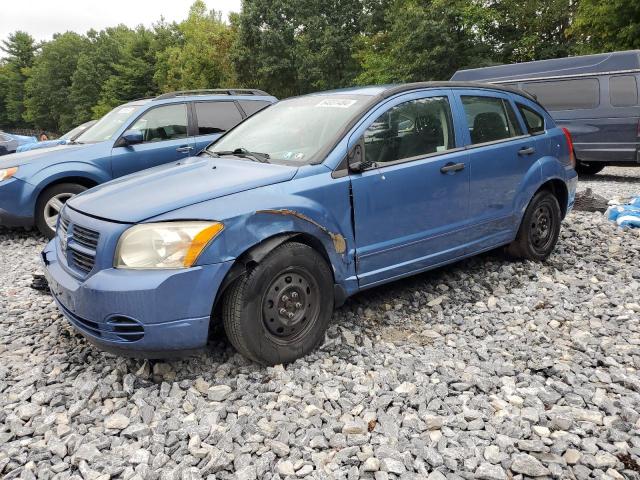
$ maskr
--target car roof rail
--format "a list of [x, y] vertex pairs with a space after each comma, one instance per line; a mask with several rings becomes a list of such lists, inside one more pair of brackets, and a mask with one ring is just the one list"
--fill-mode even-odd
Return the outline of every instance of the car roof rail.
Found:
[[231, 95], [229, 96], [243, 95], [269, 96], [269, 94], [259, 89], [244, 89], [205, 89], [189, 90], [169, 92], [156, 96], [153, 100], [161, 100], [185, 96], [210, 95]]

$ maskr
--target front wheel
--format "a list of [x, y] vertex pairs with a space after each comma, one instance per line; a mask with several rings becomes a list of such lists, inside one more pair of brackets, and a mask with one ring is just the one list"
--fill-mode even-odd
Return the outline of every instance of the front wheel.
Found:
[[38, 229], [46, 238], [50, 239], [54, 237], [60, 212], [65, 203], [74, 196], [88, 189], [80, 184], [67, 183], [52, 186], [41, 193], [36, 204], [35, 217], [35, 222]]
[[247, 358], [265, 365], [286, 364], [298, 359], [315, 349], [322, 341], [333, 311], [333, 278], [327, 262], [316, 250], [304, 244], [288, 242], [276, 248], [254, 268], [235, 281], [223, 298], [223, 321], [227, 336], [234, 347]]
[[580, 175], [594, 175], [598, 173], [604, 169], [606, 165], [602, 163], [596, 162], [587, 162], [589, 163], [578, 161], [575, 168], [576, 172]]
[[507, 248], [508, 255], [518, 258], [539, 261], [545, 260], [551, 253], [555, 247], [559, 236], [561, 220], [561, 212], [557, 198], [550, 191], [542, 190], [534, 196], [526, 210], [516, 238]]

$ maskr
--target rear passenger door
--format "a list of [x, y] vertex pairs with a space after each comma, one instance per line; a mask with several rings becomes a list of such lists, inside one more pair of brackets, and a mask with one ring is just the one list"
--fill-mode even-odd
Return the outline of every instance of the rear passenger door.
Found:
[[470, 175], [470, 200], [469, 215], [474, 227], [471, 231], [473, 240], [468, 246], [468, 252], [477, 252], [511, 241], [518, 223], [513, 220], [520, 217], [514, 210], [516, 197], [527, 173], [539, 159], [544, 148], [538, 145], [538, 137], [527, 132], [525, 127], [516, 113], [515, 106], [508, 94], [483, 90], [465, 90], [456, 93], [457, 100], [464, 113], [463, 117], [466, 122], [465, 135], [465, 144], [469, 153]]
[[193, 111], [195, 130], [195, 154], [199, 152], [212, 142], [216, 140], [224, 133], [242, 121], [243, 114], [234, 100], [219, 101], [199, 101], [193, 102]]
[[172, 103], [150, 108], [140, 115], [126, 130], [139, 130], [144, 138], [142, 143], [130, 146], [117, 146], [112, 149], [112, 169], [114, 177], [118, 177], [162, 164], [172, 162], [191, 155], [194, 149], [194, 138], [188, 134], [188, 108], [187, 103]]

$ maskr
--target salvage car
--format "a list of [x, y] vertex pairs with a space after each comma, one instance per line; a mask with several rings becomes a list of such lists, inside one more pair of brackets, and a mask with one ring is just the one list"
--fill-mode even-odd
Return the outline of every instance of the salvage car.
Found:
[[505, 245], [512, 256], [541, 262], [551, 254], [557, 242], [562, 220], [573, 206], [577, 181], [570, 137], [529, 94], [514, 89], [471, 83], [443, 82], [367, 87], [312, 94], [281, 101], [235, 127], [197, 156], [107, 183], [68, 201], [61, 215], [56, 236], [44, 249], [42, 259], [50, 289], [62, 313], [81, 334], [104, 349], [131, 355], [160, 357], [205, 346], [211, 326], [221, 320], [232, 345], [248, 358], [266, 365], [288, 363], [312, 351], [322, 341], [334, 308], [357, 292]]
[[98, 120], [91, 120], [80, 125], [63, 135], [58, 139], [35, 142], [19, 146], [16, 150], [16, 152], [21, 152], [67, 144], [68, 143], [72, 143], [90, 127], [94, 125]]
[[29, 227], [35, 225], [48, 239], [54, 236], [60, 210], [67, 200], [75, 195], [101, 183], [135, 172], [188, 157], [198, 152], [226, 131], [254, 113], [275, 102], [276, 98], [260, 90], [242, 89], [215, 89], [206, 90], [171, 92], [149, 99], [137, 100], [115, 108], [77, 138], [74, 142], [49, 148], [18, 153], [0, 161], [0, 225], [11, 227]]

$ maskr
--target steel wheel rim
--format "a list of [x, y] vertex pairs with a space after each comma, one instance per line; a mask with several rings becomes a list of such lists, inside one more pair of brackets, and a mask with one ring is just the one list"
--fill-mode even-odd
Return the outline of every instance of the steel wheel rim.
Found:
[[552, 240], [554, 227], [554, 220], [551, 208], [549, 205], [544, 204], [538, 206], [533, 213], [530, 229], [530, 237], [532, 246], [538, 251], [544, 251], [549, 245]]
[[75, 195], [71, 193], [61, 193], [54, 196], [45, 204], [44, 211], [44, 219], [46, 223], [52, 230], [56, 229], [59, 216], [61, 210], [64, 205], [68, 200]]
[[320, 290], [317, 281], [306, 269], [299, 267], [289, 267], [278, 274], [267, 288], [262, 300], [262, 319], [266, 332], [276, 341], [284, 344], [291, 343], [307, 334], [318, 320], [320, 309]]

